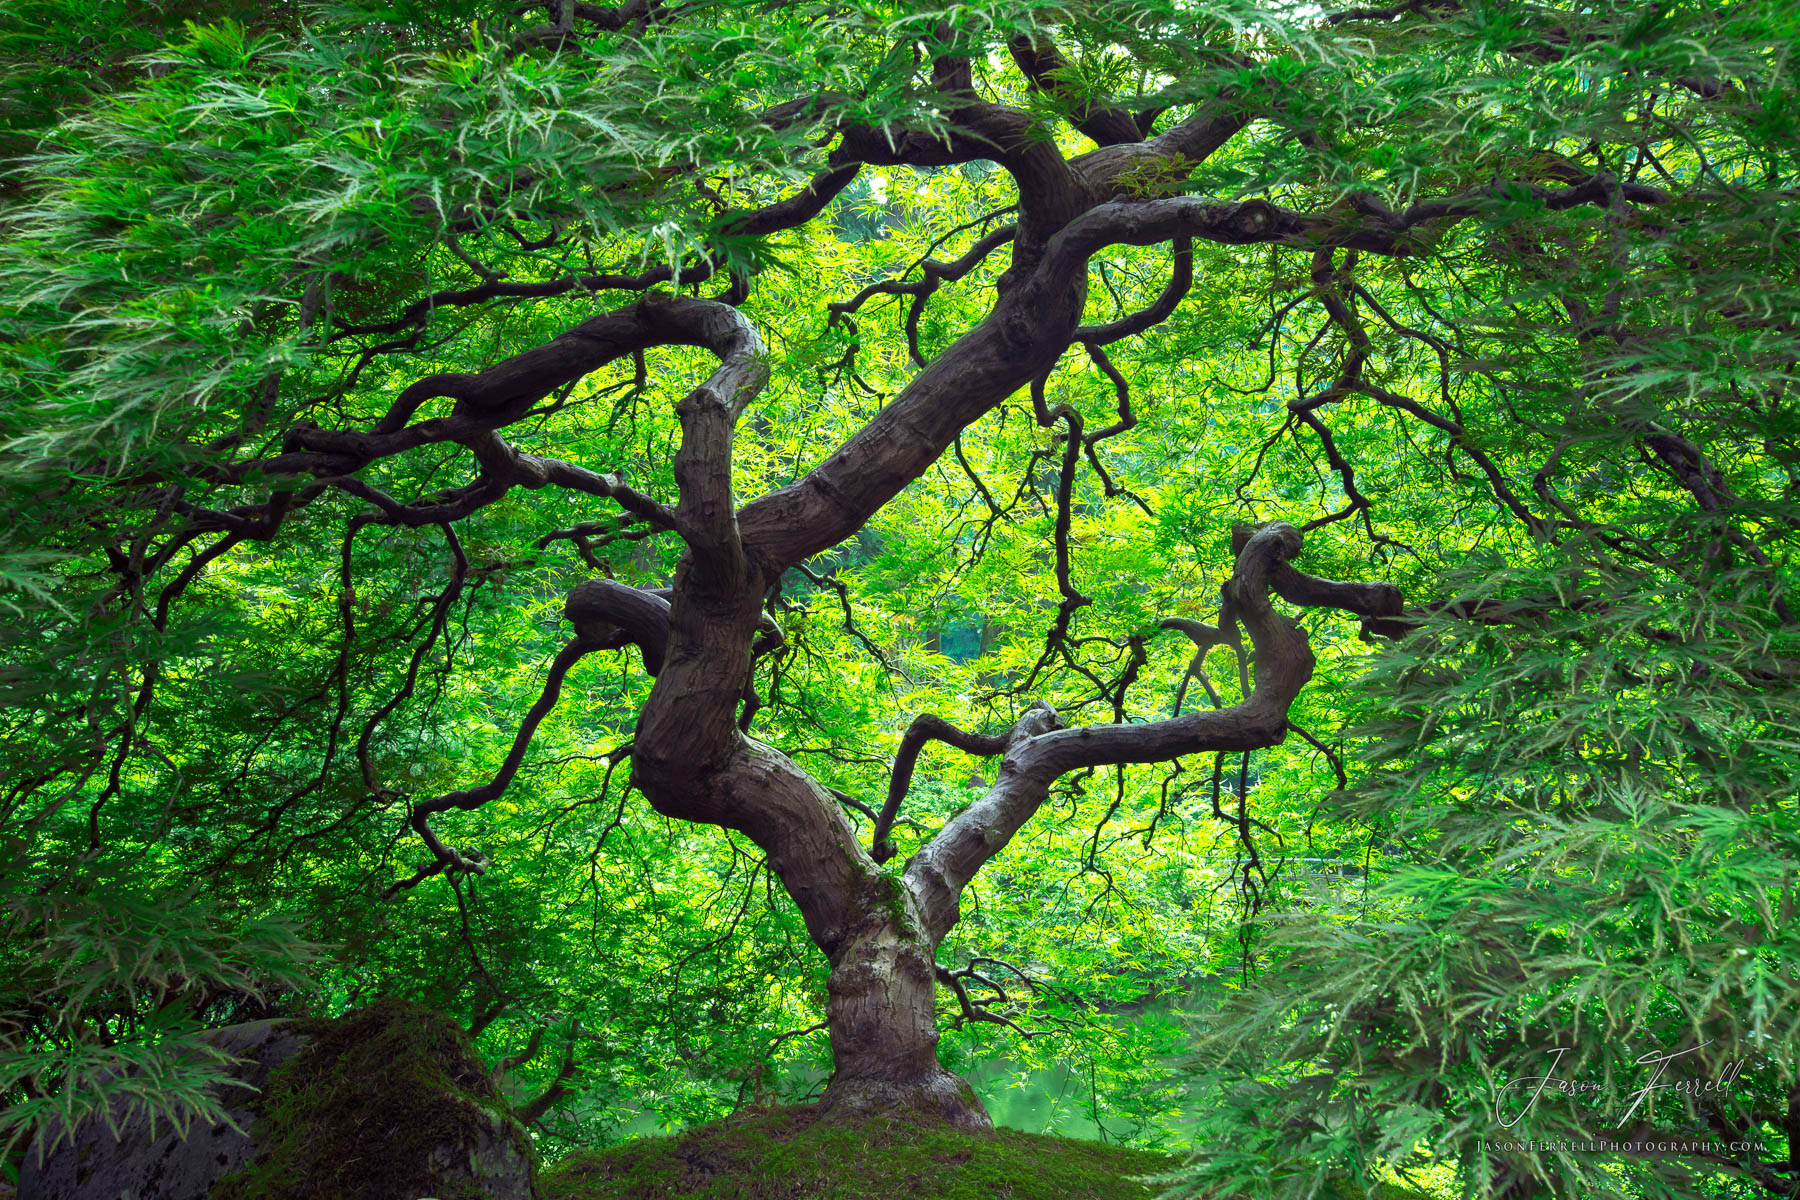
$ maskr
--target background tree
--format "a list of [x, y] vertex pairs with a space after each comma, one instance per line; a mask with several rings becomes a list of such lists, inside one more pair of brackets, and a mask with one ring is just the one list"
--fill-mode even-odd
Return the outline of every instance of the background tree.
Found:
[[[199, 24], [49, 131], [8, 214], [7, 576], [18, 612], [6, 655], [18, 705], [6, 735], [14, 913], [55, 942], [42, 895], [110, 902], [133, 873], [164, 883], [184, 867], [243, 896], [305, 874], [367, 944], [406, 936], [360, 898], [447, 889], [470, 960], [474, 1028], [567, 981], [530, 901], [488, 900], [488, 929], [518, 923], [513, 964], [479, 954], [468, 910], [478, 887], [535, 842], [534, 875], [587, 841], [593, 906], [633, 904], [595, 865], [624, 811], [622, 771], [660, 816], [728, 831], [783, 887], [829, 970], [819, 999], [833, 1054], [828, 1110], [919, 1105], [979, 1126], [982, 1106], [936, 1059], [940, 999], [965, 1023], [1004, 1024], [1008, 965], [948, 946], [974, 877], [1056, 799], [1083, 827], [1068, 864], [1105, 901], [1119, 857], [1209, 816], [1236, 842], [1229, 874], [1252, 917], [1280, 895], [1276, 772], [1308, 757], [1407, 870], [1380, 864], [1379, 933], [1308, 923], [1274, 959], [1318, 985], [1247, 988], [1219, 1026], [1221, 1111], [1264, 1119], [1216, 1131], [1196, 1187], [1308, 1190], [1331, 1169], [1447, 1153], [1478, 1189], [1605, 1185], [1602, 1160], [1484, 1149], [1476, 1097], [1530, 1073], [1546, 1014], [1606, 1029], [1591, 1062], [1622, 1097], [1631, 1038], [1735, 1030], [1683, 1064], [1701, 1079], [1746, 1044], [1759, 1056], [1741, 1109], [1687, 1112], [1737, 1132], [1776, 1130], [1792, 1069], [1792, 952], [1777, 940], [1792, 884], [1790, 650], [1783, 547], [1792, 520], [1792, 31], [1769, 5], [1410, 5], [1332, 14], [1265, 4], [954, 8], [556, 4], [544, 10], [301, 7], [292, 29]], [[1316, 668], [1354, 678], [1374, 655], [1379, 770], [1349, 785], [1334, 699], [1304, 692]], [[1485, 912], [1468, 890], [1500, 896], [1512, 968], [1494, 979], [1429, 949]], [[1642, 893], [1601, 868], [1634, 837], [1690, 871]], [[911, 782], [933, 743], [988, 760], [958, 798]], [[1576, 929], [1630, 951], [1610, 991], [1566, 942]], [[1677, 920], [1765, 940], [1723, 972]], [[962, 631], [984, 654], [966, 666], [905, 643]], [[1794, 1167], [1749, 1157], [1711, 1167], [1784, 1186]], [[64, 1075], [29, 1058], [14, 1087], [45, 1096]], [[669, 853], [639, 855], [646, 890], [683, 871]], [[57, 1044], [39, 1013], [24, 1041]]]

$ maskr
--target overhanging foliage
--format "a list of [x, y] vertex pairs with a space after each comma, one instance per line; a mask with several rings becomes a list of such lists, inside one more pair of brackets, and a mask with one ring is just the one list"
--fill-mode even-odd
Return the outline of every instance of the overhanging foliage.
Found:
[[[340, 951], [317, 1002], [400, 990], [533, 1051], [515, 1064], [541, 1101], [663, 1088], [672, 1056], [752, 1099], [824, 1022], [837, 1050], [833, 1098], [878, 1103], [942, 1023], [963, 1038], [946, 1054], [1087, 1055], [1095, 1125], [1118, 1012], [1211, 976], [1221, 994], [1203, 1024], [1195, 1194], [1301, 1194], [1420, 1157], [1454, 1165], [1471, 1194], [1685, 1195], [1795, 1185], [1795, 640], [1787, 591], [1797, 498], [1794, 18], [1772, 3], [1547, 5], [1440, 2], [1338, 12], [1271, 3], [1035, 5], [303, 5], [176, 12], [156, 38], [36, 3], [8, 15], [17, 165], [5, 198], [4, 505], [6, 897], [36, 971], [82, 906], [205, 880], [228, 927], [283, 898]], [[59, 977], [3, 1034], [15, 1094], [93, 1102], [45, 1050], [130, 1041], [159, 1008], [219, 1020], [292, 966], [257, 933], [242, 958], [143, 992], [142, 960], [120, 954], [109, 991]], [[1680, 1132], [1763, 1149], [1664, 1155], [1507, 1148], [1595, 1139], [1628, 1110], [1644, 1137]], [[1600, 1084], [1592, 1104], [1542, 1101], [1499, 1137], [1500, 1099], [1566, 1044], [1558, 1072]], [[1631, 1107], [1645, 1052], [1696, 1048], [1671, 1069], [1698, 1083], [1739, 1064], [1735, 1090]], [[923, 998], [861, 1020], [857, 987], [922, 975]], [[1172, 1106], [1156, 1080], [1120, 1116], [1167, 1122]]]

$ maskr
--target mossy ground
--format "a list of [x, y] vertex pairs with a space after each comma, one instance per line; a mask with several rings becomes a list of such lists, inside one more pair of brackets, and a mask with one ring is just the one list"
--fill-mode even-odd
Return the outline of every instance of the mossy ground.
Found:
[[[1168, 1154], [1004, 1129], [982, 1134], [952, 1130], [933, 1120], [886, 1116], [849, 1123], [821, 1120], [813, 1107], [756, 1111], [666, 1137], [640, 1138], [615, 1148], [573, 1154], [541, 1176], [542, 1200], [1152, 1200], [1163, 1188], [1144, 1179], [1170, 1172], [1179, 1162]], [[1431, 1200], [1429, 1195], [1385, 1184], [1367, 1195], [1366, 1200]], [[1365, 1200], [1362, 1190], [1341, 1185], [1330, 1193], [1331, 1200]]]
[[255, 1160], [215, 1183], [208, 1200], [390, 1200], [398, 1196], [433, 1196], [448, 1200], [488, 1200], [468, 1188], [435, 1178], [428, 1161], [435, 1146], [464, 1145], [504, 1122], [520, 1154], [529, 1159], [532, 1150], [522, 1129], [510, 1120], [504, 1103], [465, 1034], [449, 1018], [413, 1003], [386, 1000], [335, 1020], [309, 1020], [295, 1023], [310, 1040], [306, 1049], [276, 1070], [256, 1103], [255, 1137], [262, 1149]]
[[692, 1129], [673, 1137], [644, 1138], [607, 1150], [574, 1154], [543, 1175], [543, 1200], [945, 1200], [1151, 1200], [1158, 1189], [1133, 1178], [1170, 1170], [1175, 1160], [1158, 1153], [1008, 1130], [978, 1135], [923, 1121], [886, 1117], [849, 1123], [819, 1121], [811, 1108], [760, 1111]]

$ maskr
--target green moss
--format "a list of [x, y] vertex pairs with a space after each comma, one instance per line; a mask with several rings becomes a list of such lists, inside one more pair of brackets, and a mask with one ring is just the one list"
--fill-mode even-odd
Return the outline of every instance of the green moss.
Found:
[[274, 1073], [257, 1103], [254, 1135], [261, 1148], [257, 1159], [216, 1183], [208, 1200], [297, 1200], [327, 1196], [340, 1200], [383, 1200], [431, 1196], [446, 1200], [486, 1200], [486, 1193], [466, 1179], [450, 1183], [432, 1161], [432, 1151], [493, 1143], [496, 1128], [528, 1162], [533, 1152], [527, 1135], [512, 1117], [464, 1033], [447, 1017], [409, 1002], [385, 1001], [335, 1020], [297, 1021], [309, 1046]]
[[1346, 1180], [1340, 1180], [1331, 1184], [1331, 1200], [1438, 1200], [1434, 1195], [1394, 1182], [1381, 1182], [1368, 1192]]
[[[546, 1173], [541, 1183], [543, 1200], [1151, 1200], [1167, 1186], [1144, 1182], [1144, 1177], [1164, 1175], [1178, 1167], [1178, 1159], [1161, 1153], [1002, 1129], [983, 1134], [953, 1130], [928, 1118], [900, 1115], [856, 1121], [821, 1120], [815, 1107], [756, 1111], [666, 1137], [642, 1138], [608, 1150], [572, 1154]], [[1327, 1200], [1434, 1200], [1430, 1195], [1389, 1183], [1366, 1193], [1342, 1181], [1326, 1191]]]
[[1171, 1170], [1175, 1160], [1157, 1153], [1005, 1130], [979, 1135], [905, 1117], [821, 1121], [813, 1108], [762, 1111], [693, 1129], [674, 1137], [640, 1139], [610, 1150], [573, 1155], [545, 1174], [544, 1200], [977, 1200], [1151, 1200], [1158, 1189], [1133, 1178]]
[[910, 933], [915, 931], [906, 906], [904, 884], [898, 873], [881, 872], [876, 878], [883, 891], [883, 908], [897, 929]]

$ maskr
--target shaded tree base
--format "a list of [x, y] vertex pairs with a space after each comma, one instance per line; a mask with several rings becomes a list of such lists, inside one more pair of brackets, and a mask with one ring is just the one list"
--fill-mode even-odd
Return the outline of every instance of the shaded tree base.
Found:
[[925, 1124], [940, 1123], [954, 1129], [975, 1132], [992, 1131], [993, 1121], [971, 1086], [960, 1077], [942, 1069], [924, 1078], [899, 1080], [879, 1077], [839, 1079], [831, 1082], [815, 1110], [818, 1120], [851, 1121], [893, 1117]]

